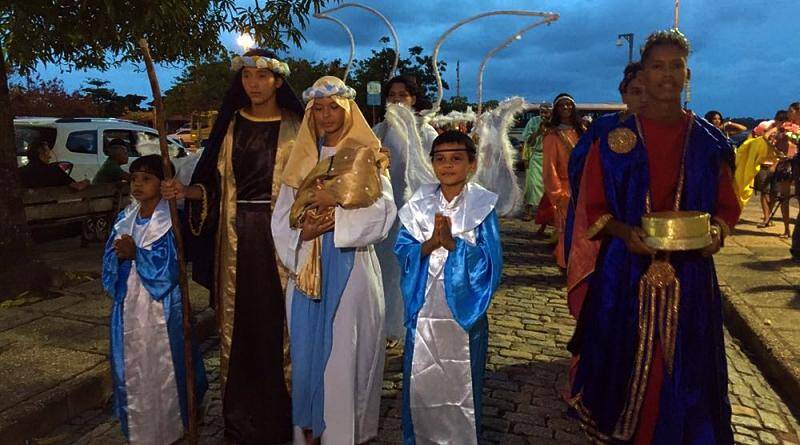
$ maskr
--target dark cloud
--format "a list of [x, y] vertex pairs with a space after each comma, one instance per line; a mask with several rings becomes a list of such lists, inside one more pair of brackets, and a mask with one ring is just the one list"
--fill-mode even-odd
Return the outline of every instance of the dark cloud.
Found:
[[[394, 23], [400, 38], [401, 51], [418, 44], [430, 52], [437, 38], [451, 25], [468, 16], [491, 10], [530, 9], [558, 12], [562, 18], [552, 25], [536, 28], [494, 57], [487, 67], [484, 79], [484, 98], [500, 99], [513, 95], [521, 95], [532, 101], [549, 100], [560, 91], [570, 91], [580, 101], [618, 101], [616, 87], [628, 56], [627, 46], [615, 47], [618, 33], [632, 32], [635, 36], [634, 56], [638, 57], [639, 47], [650, 32], [672, 26], [672, 0], [583, 0], [567, 1], [431, 0], [382, 1], [367, 0], [363, 3], [379, 9]], [[712, 108], [720, 109], [726, 116], [772, 116], [776, 110], [800, 98], [800, 59], [795, 55], [800, 42], [797, 22], [800, 15], [800, 3], [795, 0], [729, 0], [725, 2], [683, 1], [679, 24], [694, 45], [689, 64], [693, 71], [691, 107], [701, 113]], [[465, 26], [451, 35], [442, 48], [439, 58], [449, 63], [446, 80], [455, 87], [455, 60], [461, 60], [462, 92], [474, 101], [477, 70], [483, 55], [531, 20], [523, 17], [493, 17]], [[317, 59], [347, 58], [348, 44], [344, 33], [335, 25], [326, 21], [312, 20], [306, 34], [307, 41], [303, 48], [292, 50], [291, 54]], [[358, 49], [356, 57], [367, 57], [372, 49], [380, 48], [379, 38], [389, 35], [383, 23], [363, 10], [351, 8], [333, 13], [352, 27]], [[130, 68], [91, 75], [112, 80], [114, 88], [122, 92], [149, 93], [145, 75], [132, 73]], [[68, 88], [79, 84], [88, 76], [82, 72], [64, 75]], [[165, 84], [170, 82], [178, 70], [161, 70]], [[57, 72], [52, 69], [43, 71], [50, 76]]]

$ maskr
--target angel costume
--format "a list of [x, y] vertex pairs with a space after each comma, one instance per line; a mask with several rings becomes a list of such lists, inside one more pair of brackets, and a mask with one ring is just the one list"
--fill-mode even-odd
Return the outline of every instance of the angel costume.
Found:
[[[120, 213], [105, 248], [103, 259], [103, 287], [114, 300], [110, 323], [110, 357], [113, 385], [113, 412], [120, 422], [123, 433], [131, 444], [170, 444], [180, 439], [188, 422], [186, 380], [184, 361], [184, 335], [182, 321], [182, 298], [178, 283], [178, 261], [168, 204], [161, 200], [150, 218], [139, 217], [140, 204], [136, 203], [130, 205]], [[207, 383], [203, 361], [196, 342], [192, 342], [196, 400], [199, 405], [207, 388]], [[113, 243], [123, 235], [130, 235], [136, 243], [136, 258], [132, 260], [118, 260]]]
[[514, 123], [514, 116], [523, 110], [527, 105], [521, 97], [512, 97], [501, 102], [495, 109], [483, 113], [477, 118], [474, 131], [478, 141], [478, 165], [473, 181], [490, 191], [498, 195], [496, 209], [499, 216], [503, 217], [511, 214], [518, 210], [522, 202], [522, 191], [518, 183], [514, 165], [516, 158], [516, 151], [509, 141], [508, 130]]
[[[448, 203], [437, 184], [422, 186], [398, 213], [402, 224], [395, 248], [402, 270], [401, 284], [404, 298], [406, 335], [403, 374], [403, 399], [402, 422], [404, 444], [477, 444], [480, 433], [482, 388], [488, 348], [488, 321], [486, 313], [501, 276], [502, 258], [498, 219], [495, 210], [498, 196], [475, 183], [467, 183], [459, 195]], [[450, 217], [456, 246], [452, 253], [441, 246], [426, 257], [422, 257], [422, 244], [432, 236], [436, 212]]]
[[[386, 237], [397, 215], [390, 180], [374, 166], [366, 171], [339, 172], [337, 167], [342, 152], [361, 153], [366, 150], [377, 159], [380, 145], [354, 101], [355, 91], [337, 78], [325, 75], [303, 94], [309, 100], [297, 140], [284, 171], [283, 182], [272, 220], [272, 230], [280, 260], [291, 273], [287, 291], [287, 315], [291, 342], [294, 439], [296, 444], [305, 444], [304, 430], [308, 430], [325, 445], [345, 445], [365, 442], [377, 435], [385, 349], [383, 289], [379, 263], [373, 246]], [[331, 215], [335, 221], [335, 228], [313, 240], [302, 242], [300, 228], [290, 222], [296, 219], [296, 202], [307, 193], [307, 177], [321, 165], [329, 165], [327, 180], [334, 186], [341, 186], [342, 195], [359, 193], [365, 189], [373, 197], [372, 202], [363, 200], [346, 208], [338, 204]], [[344, 133], [335, 147], [321, 145], [312, 110], [316, 98], [331, 97], [345, 110]], [[371, 178], [375, 180], [379, 191], [362, 182]]]
[[[396, 207], [399, 208], [403, 206], [412, 192], [426, 180], [434, 177], [429, 165], [426, 171], [413, 164], [415, 158], [424, 157], [430, 152], [433, 141], [438, 135], [435, 129], [407, 107], [401, 104], [388, 103], [386, 107], [385, 120], [375, 125], [372, 130], [380, 140], [384, 148], [390, 150], [391, 155], [390, 174]], [[387, 338], [395, 340], [402, 338], [404, 334], [402, 297], [400, 289], [400, 267], [392, 250], [399, 231], [399, 221], [395, 221], [387, 237], [376, 249], [382, 270], [386, 310], [386, 330]], [[422, 180], [418, 179], [422, 173], [427, 173]]]

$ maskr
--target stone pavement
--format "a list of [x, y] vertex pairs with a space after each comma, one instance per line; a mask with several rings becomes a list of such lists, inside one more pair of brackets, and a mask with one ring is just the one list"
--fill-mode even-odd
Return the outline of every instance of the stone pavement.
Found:
[[[103, 406], [110, 394], [111, 382], [107, 357], [108, 347], [108, 322], [112, 301], [104, 294], [99, 277], [102, 251], [102, 246], [97, 245], [81, 248], [77, 237], [37, 245], [38, 254], [49, 266], [69, 270], [69, 276], [80, 284], [52, 290], [44, 294], [28, 294], [0, 303], [0, 444], [17, 443], [36, 434], [43, 434], [89, 409]], [[194, 284], [190, 293], [198, 323], [199, 334], [207, 337], [213, 329], [213, 313], [208, 307], [208, 292]]]
[[[761, 229], [755, 226], [762, 219], [757, 195], [744, 210], [742, 218], [733, 235], [726, 242], [726, 246], [716, 258], [718, 275], [725, 298], [726, 321], [733, 334], [743, 340], [747, 349], [753, 352], [763, 372], [773, 380], [787, 399], [796, 407], [800, 407], [800, 264], [792, 261], [789, 251], [790, 240], [777, 237], [783, 232], [783, 224], [778, 220], [773, 227]], [[797, 215], [797, 208], [792, 208], [792, 215]]]
[[[506, 264], [502, 286], [490, 309], [490, 340], [489, 363], [484, 392], [484, 434], [481, 442], [487, 444], [587, 444], [576, 421], [567, 415], [567, 407], [560, 395], [565, 386], [568, 357], [565, 346], [573, 330], [573, 322], [567, 311], [560, 273], [554, 265], [543, 241], [533, 239], [532, 225], [514, 221], [503, 221], [503, 230]], [[800, 444], [798, 421], [736, 341], [726, 334], [734, 428], [737, 444]], [[124, 443], [117, 422], [112, 419], [107, 408], [86, 412], [46, 435], [32, 440], [31, 444], [93, 444], [111, 445]], [[401, 351], [397, 348], [390, 351], [384, 376], [380, 434], [372, 443], [378, 445], [401, 443], [400, 414]], [[206, 364], [212, 384], [206, 402], [204, 423], [201, 427], [201, 444], [222, 444], [222, 426], [218, 379], [219, 360], [215, 344], [206, 343]]]

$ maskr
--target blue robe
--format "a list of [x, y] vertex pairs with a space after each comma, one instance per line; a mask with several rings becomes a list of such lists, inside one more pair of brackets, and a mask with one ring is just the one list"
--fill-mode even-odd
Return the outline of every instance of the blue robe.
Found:
[[[499, 284], [502, 271], [502, 253], [497, 215], [494, 209], [496, 195], [475, 184], [467, 184], [465, 191], [453, 201], [461, 199], [464, 210], [451, 216], [453, 233], [456, 243], [454, 251], [447, 253], [443, 267], [444, 281], [444, 295], [451, 317], [466, 334], [471, 378], [474, 413], [475, 442], [480, 435], [481, 417], [481, 399], [488, 344], [488, 320], [486, 314], [493, 295]], [[432, 234], [434, 212], [439, 212], [439, 184], [422, 186], [399, 213], [402, 224], [395, 247], [402, 273], [401, 284], [405, 309], [404, 325], [407, 329], [403, 365], [403, 400], [402, 421], [404, 445], [415, 444], [419, 431], [415, 431], [412, 415], [411, 379], [419, 314], [433, 290], [428, 284], [430, 262], [435, 253], [422, 258], [421, 250], [422, 242]], [[436, 433], [446, 435], [452, 442], [454, 434], [470, 434], [463, 431], [448, 431], [448, 419], [433, 419], [442, 422]], [[436, 392], [436, 388], [419, 388], [420, 391]], [[438, 362], [435, 356], [431, 360]]]
[[313, 431], [313, 438], [320, 438], [325, 429], [324, 412], [325, 389], [324, 374], [333, 344], [333, 325], [337, 310], [352, 270], [355, 259], [355, 248], [335, 248], [333, 231], [322, 234], [321, 275], [321, 297], [317, 300], [312, 300], [295, 287], [292, 300], [291, 327], [292, 339], [290, 345], [293, 362], [292, 371], [292, 416], [294, 425]]
[[[163, 303], [164, 317], [179, 401], [181, 418], [185, 428], [188, 424], [186, 393], [186, 376], [184, 364], [184, 337], [182, 323], [182, 300], [178, 282], [178, 269], [177, 254], [166, 201], [161, 201], [149, 222], [138, 217], [139, 205], [134, 203], [120, 213], [105, 248], [103, 259], [103, 287], [114, 300], [110, 320], [110, 360], [113, 383], [113, 413], [119, 418], [124, 436], [130, 437], [128, 421], [129, 407], [136, 400], [129, 400], [126, 388], [126, 379], [133, 370], [125, 370], [125, 355], [124, 320], [128, 281], [131, 271], [135, 270], [143, 287], [155, 302]], [[142, 238], [137, 244], [135, 261], [118, 259], [113, 246], [114, 241], [123, 234], [131, 235], [136, 224], [147, 224]], [[196, 397], [198, 407], [208, 386], [202, 358], [196, 340], [193, 344], [193, 359]], [[164, 382], [153, 383], [157, 388]]]
[[590, 148], [597, 139], [599, 134], [606, 134], [617, 125], [628, 115], [623, 112], [604, 114], [597, 118], [582, 136], [570, 154], [568, 165], [568, 175], [571, 193], [567, 216], [565, 223], [565, 241], [564, 245], [565, 253], [565, 257], [568, 260], [571, 247], [574, 224], [575, 208], [577, 202], [580, 183], [586, 158]]
[[[651, 262], [649, 258], [629, 253], [622, 238], [606, 238], [602, 242], [593, 273], [588, 277], [588, 291], [569, 350], [580, 357], [572, 388], [573, 403], [588, 434], [600, 442], [627, 443], [631, 438], [617, 433], [624, 407], [632, 396], [630, 386], [635, 361], [642, 359], [637, 352], [638, 338], [638, 282]], [[671, 261], [681, 285], [677, 335], [672, 373], [664, 368], [658, 417], [652, 444], [733, 444], [730, 421], [731, 411], [727, 393], [728, 377], [723, 335], [721, 300], [713, 259], [703, 257], [695, 252], [676, 252]], [[616, 220], [638, 227], [645, 210], [645, 197], [650, 184], [647, 155], [632, 116], [624, 121], [598, 128], [593, 138], [584, 138], [572, 156], [585, 156], [594, 140], [599, 140], [605, 197], [611, 214]], [[685, 180], [680, 209], [715, 213], [720, 170], [723, 163], [732, 161], [733, 153], [718, 131], [702, 119], [694, 117], [685, 159]], [[609, 149], [608, 134], [612, 129], [626, 127], [637, 135], [638, 140], [632, 151], [623, 155]], [[576, 157], [569, 177], [579, 179], [584, 164]]]

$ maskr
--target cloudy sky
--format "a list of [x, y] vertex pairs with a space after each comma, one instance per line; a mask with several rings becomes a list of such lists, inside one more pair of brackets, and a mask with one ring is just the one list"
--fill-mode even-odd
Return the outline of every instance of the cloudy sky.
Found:
[[[634, 33], [634, 58], [648, 33], [670, 27], [673, 19], [673, 0], [543, 0], [538, 2], [518, 0], [364, 0], [363, 3], [379, 9], [395, 24], [403, 53], [411, 46], [420, 45], [430, 52], [439, 36], [454, 23], [472, 15], [493, 10], [521, 9], [558, 12], [562, 18], [551, 25], [536, 28], [495, 56], [486, 68], [484, 79], [484, 99], [499, 99], [520, 94], [530, 101], [548, 101], [561, 91], [571, 92], [580, 102], [618, 101], [616, 87], [628, 56], [627, 46], [616, 47], [617, 34]], [[682, 0], [679, 26], [692, 42], [693, 50], [689, 63], [692, 70], [691, 108], [701, 113], [713, 108], [718, 109], [726, 116], [771, 117], [776, 110], [800, 99], [800, 0]], [[522, 17], [490, 17], [463, 27], [450, 36], [441, 49], [440, 59], [450, 63], [445, 78], [452, 85], [445, 97], [455, 93], [455, 60], [461, 60], [461, 91], [474, 101], [477, 69], [484, 54], [531, 21]], [[42, 67], [40, 74], [46, 78], [61, 76], [68, 90], [78, 89], [88, 77], [107, 78], [118, 92], [150, 95], [146, 76], [131, 65], [106, 72], [60, 72], [59, 67]], [[291, 49], [290, 54], [313, 59], [347, 58], [348, 46], [345, 34], [330, 21], [311, 20], [302, 49]], [[380, 48], [379, 37], [389, 35], [383, 23], [363, 10], [350, 8], [334, 13], [352, 28], [356, 39], [357, 57], [368, 56], [370, 49]], [[176, 68], [159, 69], [164, 91], [180, 71]], [[234, 36], [228, 36], [227, 47], [236, 48]]]

